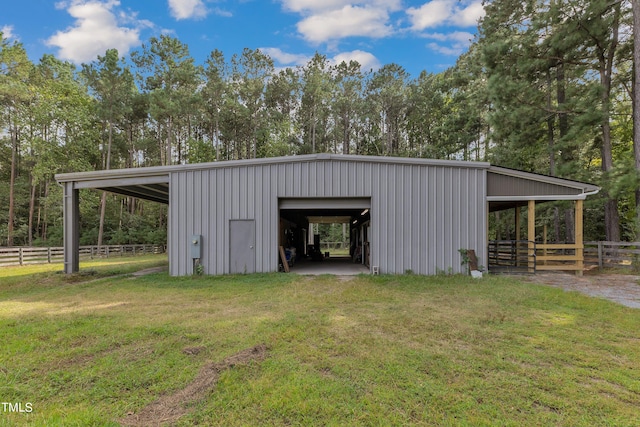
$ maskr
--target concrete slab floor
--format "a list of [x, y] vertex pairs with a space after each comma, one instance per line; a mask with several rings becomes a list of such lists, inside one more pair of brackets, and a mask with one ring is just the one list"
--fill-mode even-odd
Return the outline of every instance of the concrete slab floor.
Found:
[[370, 274], [370, 268], [358, 263], [353, 263], [351, 259], [347, 257], [342, 257], [340, 258], [327, 258], [322, 261], [301, 260], [295, 264], [290, 270], [293, 273], [304, 275], [317, 275], [328, 274], [344, 276], [363, 274]]

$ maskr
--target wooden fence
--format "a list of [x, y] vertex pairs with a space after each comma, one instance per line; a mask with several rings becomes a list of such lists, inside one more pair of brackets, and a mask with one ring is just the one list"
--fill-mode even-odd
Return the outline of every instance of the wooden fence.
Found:
[[[595, 268], [626, 268], [640, 270], [640, 242], [584, 242], [584, 249], [575, 244], [546, 244], [523, 241], [491, 241], [488, 248], [489, 254], [489, 269], [498, 272], [519, 272], [552, 271], [589, 270]], [[584, 263], [579, 262], [582, 258], [581, 249], [584, 255]]]
[[[4, 247], [0, 249], [0, 266], [51, 263], [60, 263], [64, 261], [64, 247]], [[162, 245], [105, 245], [101, 246], [80, 246], [80, 259], [107, 258], [117, 256], [131, 256], [149, 254], [158, 254], [166, 252], [166, 246]]]
[[535, 272], [536, 263], [535, 250], [530, 250], [530, 243], [533, 243], [535, 249], [535, 243], [524, 240], [503, 240], [499, 241], [490, 241], [488, 247], [488, 264], [489, 271], [496, 273], [522, 273]]
[[600, 268], [621, 268], [640, 269], [640, 242], [584, 242], [584, 249], [585, 265], [596, 266]]
[[[631, 268], [640, 269], [640, 242], [600, 242], [584, 242], [584, 260], [585, 268]], [[64, 247], [0, 247], [0, 266], [63, 262]], [[80, 259], [106, 258], [117, 256], [130, 256], [148, 254], [166, 253], [166, 245], [104, 245], [102, 246], [80, 246]], [[549, 253], [546, 257], [551, 258], [551, 251], [556, 258], [563, 255], [572, 259], [575, 255], [573, 246], [570, 251], [546, 248]], [[518, 260], [513, 254], [514, 249], [509, 245], [509, 257], [516, 260], [514, 266], [527, 265], [527, 250], [523, 248], [525, 259]], [[499, 257], [493, 253], [504, 252], [504, 247], [499, 252], [497, 247], [489, 250], [490, 257], [495, 256], [494, 262], [500, 266]], [[538, 254], [535, 268], [539, 271], [541, 262], [546, 255]], [[538, 245], [537, 250], [543, 249]]]

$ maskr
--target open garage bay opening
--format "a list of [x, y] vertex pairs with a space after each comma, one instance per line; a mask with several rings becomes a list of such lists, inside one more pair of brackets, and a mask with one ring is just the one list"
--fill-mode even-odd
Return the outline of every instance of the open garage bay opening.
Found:
[[[297, 198], [297, 199], [279, 199], [279, 244], [282, 248], [286, 262], [290, 270], [299, 274], [328, 274], [349, 275], [370, 272], [371, 246], [371, 198]], [[283, 260], [279, 258], [282, 265]]]

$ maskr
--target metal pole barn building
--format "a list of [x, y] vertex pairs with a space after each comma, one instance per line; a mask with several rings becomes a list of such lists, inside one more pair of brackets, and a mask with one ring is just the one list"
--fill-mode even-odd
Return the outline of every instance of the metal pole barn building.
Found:
[[488, 163], [387, 157], [316, 154], [299, 156], [60, 174], [55, 177], [64, 188], [65, 272], [72, 273], [79, 269], [79, 190], [93, 188], [168, 204], [168, 245], [170, 272], [172, 276], [191, 275], [198, 269], [211, 275], [277, 271], [283, 262], [281, 247], [292, 247], [301, 256], [313, 234], [309, 224], [333, 221], [349, 224], [352, 260], [359, 250], [359, 262], [372, 272], [400, 274], [407, 272], [430, 275], [442, 272], [463, 273], [460, 249], [473, 249], [482, 265], [489, 266], [488, 215], [493, 210], [516, 209], [519, 215], [520, 207], [528, 206], [528, 241], [536, 242], [535, 203], [553, 200], [573, 200], [576, 205], [576, 241], [573, 246], [576, 270], [580, 269], [582, 225], [582, 202], [588, 195], [597, 193], [598, 187], [588, 184], [492, 166]]

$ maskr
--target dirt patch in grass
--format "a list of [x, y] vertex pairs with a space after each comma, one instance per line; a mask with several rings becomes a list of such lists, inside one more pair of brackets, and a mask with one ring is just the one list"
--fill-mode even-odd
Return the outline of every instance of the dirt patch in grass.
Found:
[[199, 346], [197, 347], [188, 347], [183, 349], [183, 354], [192, 355], [197, 355], [202, 352], [206, 348], [203, 346]]
[[530, 276], [518, 277], [524, 281], [548, 285], [564, 289], [567, 291], [575, 291], [596, 297], [604, 298], [629, 307], [636, 308], [640, 308], [640, 276], [620, 274], [602, 274], [586, 275], [581, 277], [568, 273], [540, 273]]
[[167, 270], [165, 266], [161, 266], [157, 267], [153, 267], [140, 270], [133, 273], [132, 274], [133, 277], [138, 277], [146, 275], [151, 274], [162, 272]]
[[164, 396], [140, 410], [137, 414], [133, 413], [118, 421], [125, 426], [153, 426], [168, 423], [173, 423], [188, 412], [188, 406], [204, 398], [215, 386], [221, 373], [238, 365], [245, 365], [253, 361], [261, 361], [265, 359], [267, 351], [266, 345], [262, 344], [239, 352], [218, 363], [211, 363], [202, 368], [194, 380], [183, 389], [172, 394]]

